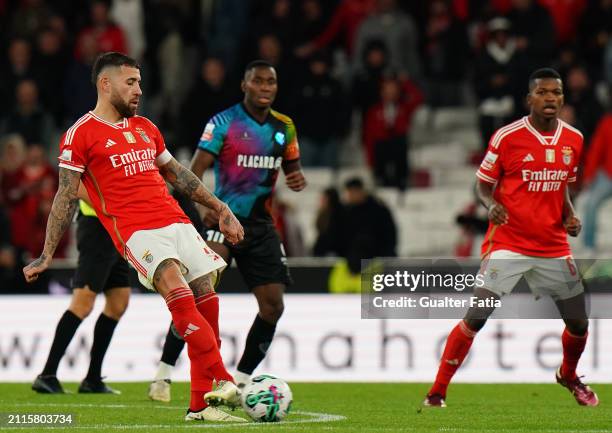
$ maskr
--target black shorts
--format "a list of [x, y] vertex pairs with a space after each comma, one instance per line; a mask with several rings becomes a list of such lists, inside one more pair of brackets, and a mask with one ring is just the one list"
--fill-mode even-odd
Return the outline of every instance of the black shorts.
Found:
[[284, 247], [274, 226], [270, 223], [254, 223], [246, 224], [242, 222], [245, 232], [244, 240], [239, 245], [232, 245], [226, 241], [217, 227], [209, 229], [203, 229], [203, 238], [208, 242], [223, 243], [230, 251], [229, 265], [232, 259], [236, 260], [237, 266], [249, 290], [262, 285], [277, 283], [287, 286], [292, 283]]
[[116, 250], [111, 238], [97, 217], [79, 215], [77, 222], [77, 236], [78, 262], [72, 285], [73, 289], [88, 286], [93, 291], [97, 293], [110, 289], [120, 287], [129, 287], [129, 268], [127, 263]]

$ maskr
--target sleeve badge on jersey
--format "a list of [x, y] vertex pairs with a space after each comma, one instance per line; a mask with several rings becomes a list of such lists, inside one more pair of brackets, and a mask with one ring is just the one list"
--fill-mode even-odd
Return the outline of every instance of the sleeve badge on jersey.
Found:
[[496, 161], [498, 157], [498, 155], [493, 153], [490, 151], [488, 151], [484, 159], [486, 161], [491, 164], [494, 164]]
[[200, 138], [201, 141], [210, 141], [213, 137], [213, 132], [216, 126], [212, 123], [208, 123], [205, 128]]
[[138, 127], [136, 128], [135, 128], [137, 133], [138, 133], [146, 144], [150, 143], [150, 139], [146, 133], [142, 128]]
[[70, 149], [64, 149], [59, 157], [60, 160], [71, 162], [72, 160], [72, 150]]
[[490, 151], [488, 151], [484, 158], [482, 162], [481, 167], [486, 170], [493, 170], [495, 163], [498, 158], [498, 155], [493, 153]]
[[275, 141], [281, 146], [283, 146], [285, 143], [285, 134], [284, 134], [281, 132], [277, 132], [274, 136]]

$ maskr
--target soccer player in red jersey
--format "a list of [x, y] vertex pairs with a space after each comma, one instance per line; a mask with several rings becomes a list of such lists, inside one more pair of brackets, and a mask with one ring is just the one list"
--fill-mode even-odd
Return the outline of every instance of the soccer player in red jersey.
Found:
[[[188, 344], [188, 353], [191, 363], [191, 401], [185, 420], [202, 420], [244, 422], [242, 418], [232, 416], [208, 404], [225, 404], [232, 407], [239, 403], [238, 390], [223, 363], [213, 330], [217, 325], [218, 311], [200, 311], [193, 299], [213, 292], [210, 274], [226, 265], [222, 258], [209, 249], [168, 191], [165, 181], [193, 200], [218, 212], [220, 230], [231, 243], [238, 243], [245, 237], [243, 228], [229, 208], [208, 191], [194, 174], [177, 162], [167, 150], [162, 135], [152, 122], [136, 114], [141, 95], [139, 66], [136, 61], [120, 53], [110, 52], [99, 56], [93, 68], [92, 79], [97, 89], [98, 99], [96, 107], [81, 118], [64, 134], [61, 140], [59, 163], [59, 185], [47, 223], [45, 244], [42, 255], [23, 269], [26, 281], [34, 281], [49, 265], [60, 238], [70, 224], [78, 203], [77, 197], [80, 181], [84, 185], [92, 205], [117, 249], [137, 271], [141, 282], [149, 289], [157, 291], [165, 300], [176, 328]], [[219, 385], [212, 391], [213, 380]]]
[[[576, 216], [568, 191], [568, 183], [575, 181], [583, 142], [582, 133], [558, 118], [563, 102], [563, 88], [560, 76], [554, 69], [544, 68], [536, 71], [530, 76], [527, 100], [530, 110], [530, 114], [498, 130], [491, 138], [487, 153], [477, 173], [479, 180], [477, 189], [480, 200], [487, 207], [490, 224], [482, 248], [483, 260], [480, 271], [484, 278], [484, 286], [475, 289], [474, 296], [482, 300], [499, 299], [502, 295], [510, 293], [523, 275], [534, 293], [551, 295], [566, 326], [562, 335], [563, 361], [556, 373], [557, 382], [568, 389], [580, 405], [595, 406], [599, 403], [598, 396], [576, 376], [576, 367], [587, 341], [588, 322], [585, 305], [584, 289], [567, 241], [567, 234], [576, 237], [581, 229], [581, 222]], [[447, 388], [451, 379], [464, 360], [477, 333], [483, 327], [494, 308], [471, 307], [463, 319], [449, 334], [435, 381], [424, 402], [426, 406], [445, 407]]]

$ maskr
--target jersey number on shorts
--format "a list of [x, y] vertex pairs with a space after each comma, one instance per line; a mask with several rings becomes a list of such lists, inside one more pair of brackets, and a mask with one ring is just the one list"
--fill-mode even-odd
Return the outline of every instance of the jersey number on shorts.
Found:
[[206, 235], [207, 237], [206, 241], [209, 242], [213, 242], [222, 244], [224, 241], [224, 236], [221, 232], [214, 230], [211, 229], [206, 231]]

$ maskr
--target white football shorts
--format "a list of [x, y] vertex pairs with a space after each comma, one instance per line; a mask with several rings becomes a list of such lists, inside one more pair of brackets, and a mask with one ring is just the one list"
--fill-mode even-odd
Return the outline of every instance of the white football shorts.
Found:
[[548, 295], [555, 301], [568, 299], [584, 292], [582, 281], [574, 259], [571, 255], [553, 258], [527, 256], [522, 254], [507, 250], [496, 250], [481, 262], [480, 273], [484, 278], [484, 283], [482, 287], [500, 296], [510, 294], [523, 275], [533, 294], [537, 297]]
[[167, 259], [176, 259], [180, 264], [184, 278], [188, 283], [200, 277], [215, 271], [220, 271], [227, 265], [222, 257], [217, 254], [205, 243], [192, 224], [175, 223], [168, 226], [157, 229], [141, 230], [134, 232], [126, 244], [125, 256], [127, 260], [136, 270], [140, 281], [147, 289], [155, 291], [153, 284], [153, 276], [160, 263]]

